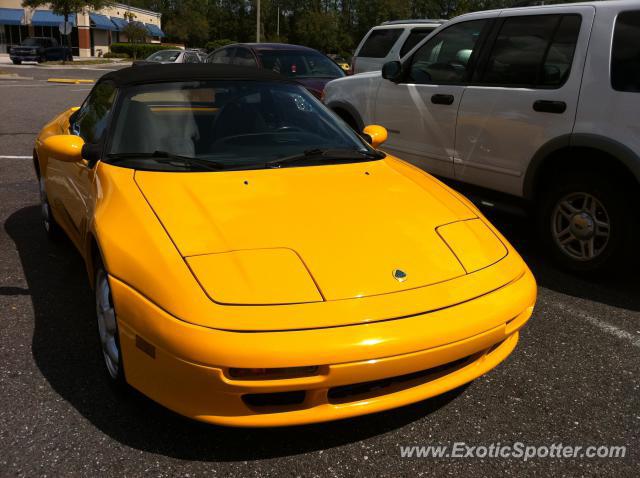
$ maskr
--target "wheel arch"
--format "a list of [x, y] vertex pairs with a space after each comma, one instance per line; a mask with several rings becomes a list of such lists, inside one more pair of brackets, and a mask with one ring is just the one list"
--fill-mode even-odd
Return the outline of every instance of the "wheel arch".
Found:
[[355, 108], [351, 105], [345, 102], [339, 101], [334, 101], [327, 104], [327, 107], [335, 113], [357, 132], [362, 132], [364, 127], [364, 123], [361, 117]]
[[104, 261], [99, 243], [93, 231], [90, 231], [87, 235], [85, 250], [85, 265], [91, 289], [95, 287], [95, 280], [96, 268], [100, 262], [104, 264]]
[[540, 185], [543, 180], [556, 172], [563, 171], [573, 166], [587, 167], [596, 170], [606, 169], [606, 173], [613, 175], [627, 182], [631, 185], [640, 186], [640, 156], [624, 145], [612, 139], [592, 134], [571, 134], [552, 139], [538, 150], [530, 163], [525, 175], [523, 185], [523, 196], [529, 200], [535, 200], [541, 189]]

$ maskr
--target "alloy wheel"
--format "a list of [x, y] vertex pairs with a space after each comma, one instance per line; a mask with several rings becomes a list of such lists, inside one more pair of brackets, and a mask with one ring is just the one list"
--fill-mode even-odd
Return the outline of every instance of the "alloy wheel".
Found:
[[606, 248], [611, 236], [611, 227], [609, 213], [602, 203], [593, 195], [583, 192], [575, 192], [562, 197], [554, 207], [551, 217], [551, 230], [553, 238], [559, 249], [573, 260], [584, 261], [589, 261], [598, 257]]

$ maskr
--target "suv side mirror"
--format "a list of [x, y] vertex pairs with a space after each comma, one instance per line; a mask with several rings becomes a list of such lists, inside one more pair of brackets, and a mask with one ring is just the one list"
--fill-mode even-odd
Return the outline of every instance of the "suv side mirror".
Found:
[[382, 76], [383, 78], [396, 83], [400, 81], [402, 74], [402, 64], [398, 61], [391, 61], [384, 64], [382, 68]]
[[43, 146], [51, 156], [58, 160], [68, 162], [78, 162], [82, 160], [82, 153], [84, 142], [81, 137], [73, 135], [55, 135], [47, 137], [43, 142]]

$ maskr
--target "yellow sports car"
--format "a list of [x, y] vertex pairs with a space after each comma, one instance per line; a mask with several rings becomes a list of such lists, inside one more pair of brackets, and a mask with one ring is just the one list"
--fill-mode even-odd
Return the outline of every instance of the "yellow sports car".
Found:
[[536, 296], [535, 279], [515, 250], [469, 201], [421, 170], [376, 149], [387, 137], [383, 127], [369, 126], [361, 138], [301, 86], [272, 72], [224, 65], [194, 64], [145, 66], [110, 72], [99, 80], [82, 106], [66, 111], [45, 126], [35, 143], [34, 160], [39, 181], [44, 225], [52, 239], [64, 231], [83, 256], [95, 292], [97, 324], [107, 375], [116, 384], [128, 384], [171, 410], [200, 421], [233, 426], [274, 426], [326, 421], [390, 409], [426, 399], [465, 384], [495, 367], [514, 350], [520, 329], [531, 316]]

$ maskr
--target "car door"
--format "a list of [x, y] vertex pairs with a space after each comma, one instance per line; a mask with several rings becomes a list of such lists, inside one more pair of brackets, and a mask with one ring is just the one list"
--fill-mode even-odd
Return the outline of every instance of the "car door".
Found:
[[477, 49], [488, 29], [490, 18], [481, 18], [452, 24], [424, 42], [403, 64], [403, 78], [397, 83], [383, 79], [378, 89], [375, 113], [375, 122], [386, 127], [390, 134], [384, 149], [434, 174], [452, 177], [457, 111], [465, 86], [472, 71]]
[[522, 15], [522, 12], [506, 10], [502, 13], [487, 41], [487, 47], [481, 57], [471, 85], [466, 88], [459, 109], [456, 133], [455, 177], [461, 181], [516, 195], [522, 195], [524, 178], [528, 164], [540, 148], [551, 140], [568, 142], [574, 124], [585, 56], [595, 9], [588, 7], [560, 7], [540, 9], [540, 13]]
[[[69, 227], [70, 236], [79, 246], [82, 242], [85, 236], [90, 208], [90, 194], [94, 171], [84, 159], [77, 162], [61, 161], [52, 156], [48, 162], [48, 177], [57, 179], [50, 182], [51, 198], [55, 201], [54, 206], [62, 210], [62, 217]], [[88, 97], [83, 105], [74, 116], [70, 125], [70, 133], [78, 135], [88, 144], [101, 144], [105, 135], [116, 93], [116, 89], [112, 82], [105, 81], [97, 84]]]

